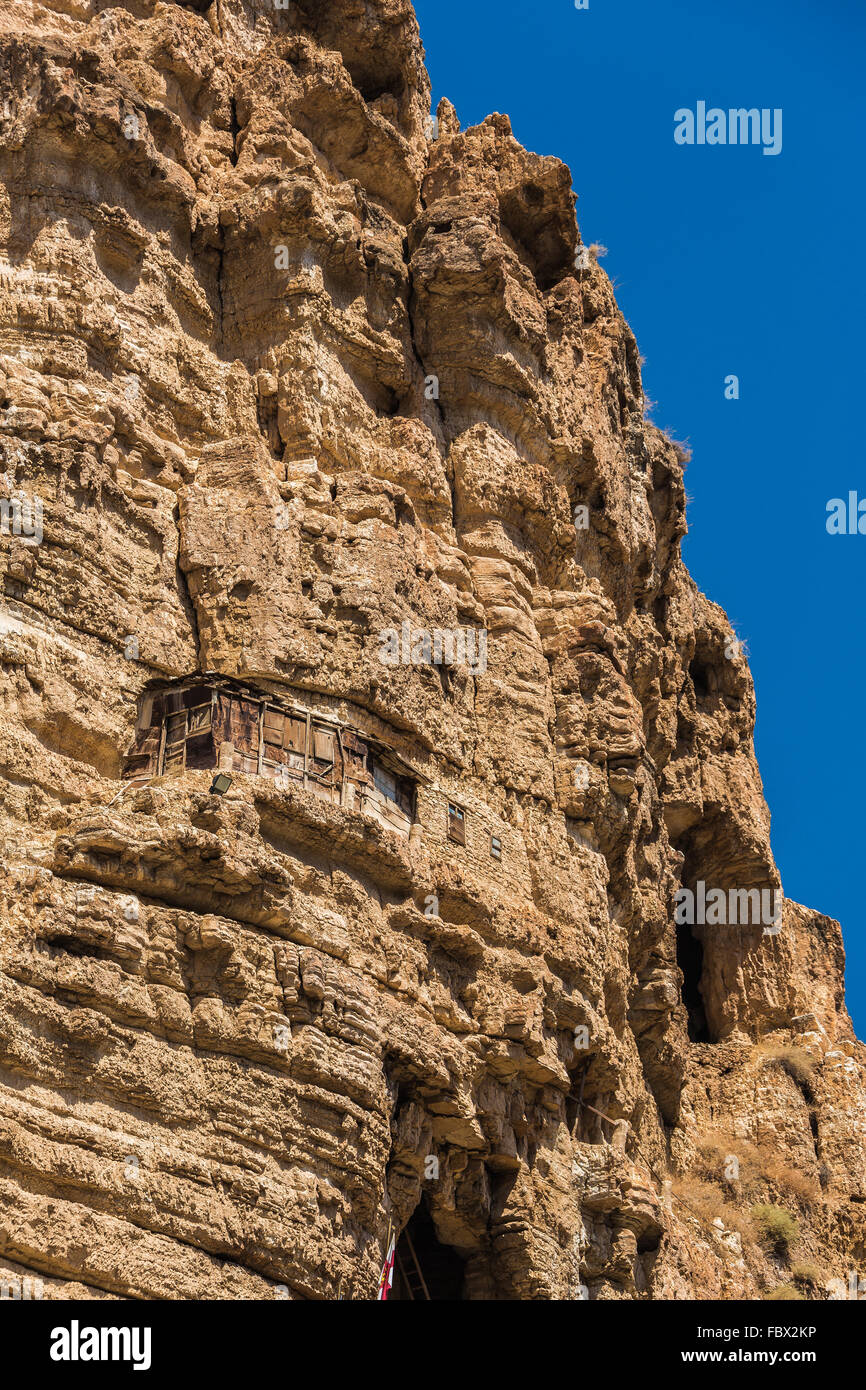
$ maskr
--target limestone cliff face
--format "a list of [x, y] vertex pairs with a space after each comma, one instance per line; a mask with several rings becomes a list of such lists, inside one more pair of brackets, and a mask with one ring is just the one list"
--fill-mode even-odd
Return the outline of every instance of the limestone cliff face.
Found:
[[[685, 527], [682, 453], [645, 419], [637, 350], [601, 267], [580, 249], [568, 169], [522, 149], [501, 114], [465, 132], [446, 101], [432, 130], [421, 42], [409, 0], [178, 3], [3, 0], [0, 6], [0, 491], [4, 500], [0, 626], [0, 1278], [41, 1278], [46, 1297], [373, 1299], [390, 1223], [409, 1225], [469, 1299], [756, 1298], [782, 1284], [824, 1298], [866, 1260], [866, 1056], [845, 1012], [838, 924], [789, 901], [774, 924], [675, 923], [678, 889], [771, 890], [779, 886], [753, 744], [753, 682], [723, 613], [698, 592], [679, 556]], [[148, 693], [209, 672], [383, 751], [414, 788], [408, 834], [310, 781], [239, 771], [222, 796], [204, 759], [124, 782]], [[485, 635], [484, 659], [431, 660], [422, 634]], [[796, 1242], [763, 1239], [754, 1204], [781, 1207], [799, 1222]]]

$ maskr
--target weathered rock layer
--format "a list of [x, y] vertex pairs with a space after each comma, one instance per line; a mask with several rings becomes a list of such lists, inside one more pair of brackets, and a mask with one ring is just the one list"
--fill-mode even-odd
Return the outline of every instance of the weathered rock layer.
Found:
[[[866, 1056], [844, 1009], [842, 939], [837, 923], [788, 901], [778, 922], [675, 924], [677, 890], [766, 891], [779, 887], [753, 744], [754, 694], [747, 664], [723, 613], [698, 592], [679, 556], [685, 524], [682, 451], [646, 421], [637, 348], [595, 257], [580, 250], [569, 170], [521, 148], [501, 114], [465, 132], [446, 101], [432, 127], [421, 43], [409, 0], [178, 3], [5, 0], [0, 9], [0, 491], [5, 496], [0, 623], [0, 1278], [39, 1280], [49, 1297], [373, 1299], [390, 1221], [428, 1243], [433, 1296], [440, 1265], [470, 1299], [758, 1297], [782, 1284], [824, 1298], [866, 1260]], [[409, 834], [307, 784], [238, 771], [222, 796], [204, 764], [122, 781], [148, 691], [214, 672], [385, 751], [414, 786]], [[417, 634], [484, 634], [484, 660], [432, 660]], [[797, 1237], [773, 1237], [749, 1211], [757, 1203], [789, 1214]], [[386, 633], [399, 634], [396, 660], [382, 656]]]

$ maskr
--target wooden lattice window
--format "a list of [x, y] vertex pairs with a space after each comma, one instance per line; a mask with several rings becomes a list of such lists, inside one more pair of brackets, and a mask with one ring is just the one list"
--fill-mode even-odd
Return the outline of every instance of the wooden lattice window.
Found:
[[491, 835], [490, 844], [490, 854], [492, 858], [498, 861], [501, 860], [502, 854], [502, 850], [501, 841], [499, 837]]
[[287, 716], [286, 720], [284, 738], [284, 749], [303, 758], [306, 742], [306, 722], [301, 719]]
[[399, 808], [407, 816], [412, 817], [414, 805], [414, 786], [410, 779], [401, 776], [387, 767], [375, 755], [371, 754], [368, 757], [368, 767], [374, 790], [388, 802]]
[[346, 761], [346, 773], [349, 778], [360, 785], [369, 784], [370, 776], [367, 770], [368, 749], [366, 743], [350, 731], [344, 730], [342, 735], [343, 745]]
[[374, 784], [384, 797], [396, 803], [398, 802], [398, 781], [395, 775], [377, 763], [373, 763], [372, 772]]
[[263, 739], [264, 743], [263, 756], [265, 764], [277, 764], [285, 768], [291, 768], [296, 773], [302, 772], [304, 767], [304, 752], [306, 744], [306, 721], [271, 707], [265, 707], [263, 719]]
[[332, 766], [336, 759], [335, 749], [336, 743], [336, 735], [334, 730], [321, 727], [313, 726], [312, 735], [313, 746], [312, 751], [315, 763], [321, 765], [322, 769]]
[[264, 712], [263, 727], [265, 745], [279, 749], [283, 747], [285, 728], [285, 714], [267, 707]]
[[165, 693], [163, 705], [164, 745], [161, 772], [168, 773], [181, 771], [186, 767], [193, 769], [209, 768], [215, 763], [212, 690], [207, 687], [194, 687], [182, 691]]
[[456, 843], [465, 846], [465, 814], [463, 809], [449, 802], [448, 809], [448, 838]]
[[332, 787], [339, 786], [342, 776], [342, 761], [340, 757], [337, 733], [335, 729], [315, 724], [311, 728], [311, 744], [308, 771], [321, 785]]

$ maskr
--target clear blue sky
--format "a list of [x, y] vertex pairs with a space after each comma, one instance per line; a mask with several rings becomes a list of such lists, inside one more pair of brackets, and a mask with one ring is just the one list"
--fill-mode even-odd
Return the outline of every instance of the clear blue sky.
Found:
[[[866, 13], [862, 0], [591, 0], [588, 11], [576, 11], [572, 0], [415, 0], [436, 102], [448, 95], [465, 128], [494, 111], [509, 113], [516, 136], [527, 148], [562, 158], [572, 170], [583, 239], [609, 248], [604, 263], [645, 359], [644, 382], [655, 422], [691, 444], [686, 562], [705, 593], [725, 608], [748, 649], [758, 697], [757, 747], [785, 895], [841, 920], [846, 944], [848, 1003], [859, 1035], [866, 1038], [866, 957], [859, 896], [866, 759], [864, 708], [866, 536], [828, 536], [825, 525], [828, 499], [866, 491], [862, 427], [866, 122], [862, 100]], [[674, 111], [701, 101], [712, 107], [783, 108], [783, 146], [779, 156], [764, 156], [759, 147], [679, 147], [673, 142]], [[739, 376], [740, 400], [724, 400], [724, 378]]]

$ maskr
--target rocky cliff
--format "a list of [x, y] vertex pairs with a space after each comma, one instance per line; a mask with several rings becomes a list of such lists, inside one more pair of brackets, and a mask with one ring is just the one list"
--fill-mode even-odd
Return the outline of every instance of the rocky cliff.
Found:
[[[723, 613], [697, 590], [679, 556], [686, 523], [682, 450], [646, 421], [637, 347], [592, 250], [581, 247], [568, 169], [521, 148], [502, 114], [464, 132], [447, 101], [433, 122], [419, 31], [409, 0], [198, 1], [4, 0], [0, 8], [0, 567], [0, 1279], [58, 1298], [374, 1299], [391, 1223], [400, 1236], [397, 1296], [465, 1299], [832, 1298], [866, 1262], [866, 1055], [844, 1010], [842, 937], [835, 921], [781, 898], [752, 738], [755, 704], [747, 661]], [[230, 679], [252, 714], [214, 740], [185, 711], [183, 688]], [[302, 740], [269, 757], [271, 710]], [[130, 754], [150, 747], [146, 777]]]

